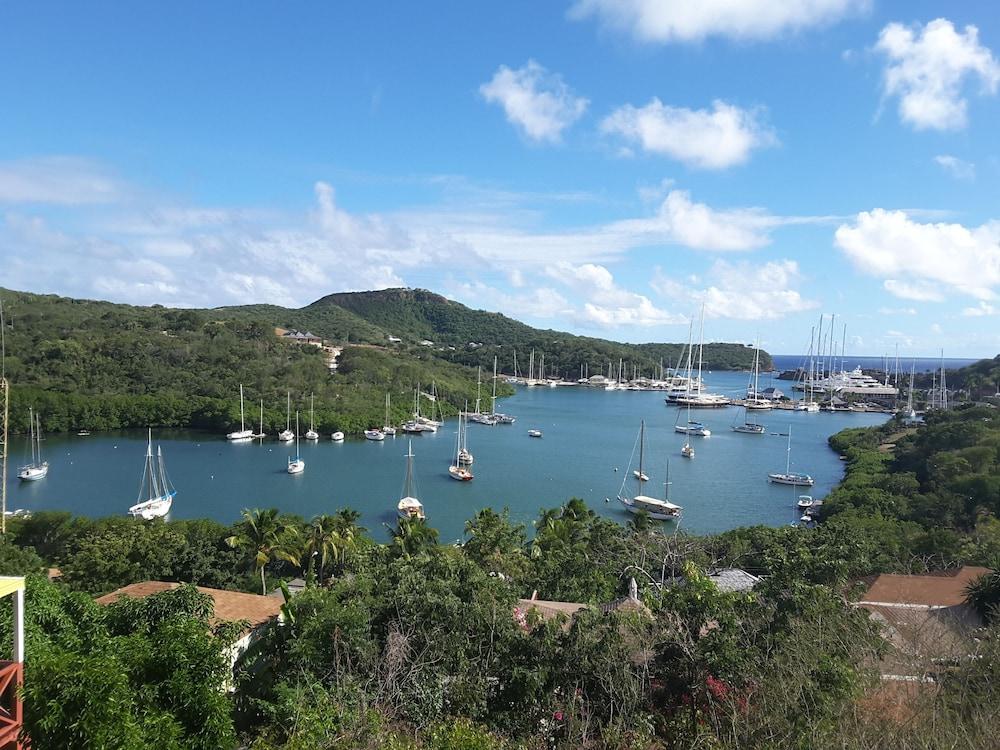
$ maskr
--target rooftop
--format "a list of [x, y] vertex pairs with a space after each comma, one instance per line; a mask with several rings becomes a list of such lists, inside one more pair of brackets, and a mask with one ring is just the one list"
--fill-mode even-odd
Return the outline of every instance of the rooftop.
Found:
[[911, 605], [927, 607], [951, 607], [965, 604], [965, 587], [980, 576], [991, 571], [987, 568], [970, 566], [926, 575], [880, 574], [873, 579], [860, 604], [885, 605]]
[[[251, 630], [277, 618], [280, 613], [282, 600], [254, 594], [203, 587], [197, 586], [197, 590], [212, 597], [214, 605], [213, 623], [248, 621]], [[96, 599], [98, 604], [105, 605], [113, 603], [121, 597], [144, 598], [151, 595], [178, 588], [181, 584], [173, 582], [146, 581], [128, 585]]]

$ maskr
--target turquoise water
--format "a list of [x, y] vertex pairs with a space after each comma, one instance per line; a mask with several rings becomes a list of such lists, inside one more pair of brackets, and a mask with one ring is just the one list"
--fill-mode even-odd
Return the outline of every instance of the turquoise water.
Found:
[[[461, 538], [464, 521], [482, 507], [510, 507], [513, 518], [529, 524], [540, 508], [554, 506], [573, 496], [582, 497], [598, 513], [622, 522], [630, 517], [614, 499], [626, 474], [641, 419], [646, 419], [646, 494], [661, 495], [667, 456], [670, 464], [671, 499], [685, 507], [682, 525], [691, 532], [712, 532], [750, 524], [780, 525], [794, 520], [795, 489], [767, 483], [766, 473], [785, 469], [786, 437], [781, 435], [792, 425], [792, 467], [816, 478], [813, 496], [822, 497], [842, 476], [843, 464], [827, 445], [828, 436], [846, 427], [879, 424], [887, 418], [881, 414], [768, 412], [756, 418], [768, 427], [765, 436], [735, 434], [729, 428], [738, 411], [732, 408], [691, 412], [713, 430], [710, 438], [692, 438], [697, 453], [693, 461], [678, 454], [685, 438], [672, 430], [678, 409], [664, 405], [663, 395], [653, 392], [606, 392], [587, 388], [521, 388], [497, 408], [517, 416], [515, 425], [491, 427], [473, 424], [469, 428], [469, 447], [475, 457], [475, 481], [461, 484], [449, 478], [447, 468], [455, 447], [454, 420], [436, 433], [413, 437], [418, 494], [424, 504], [429, 522], [440, 530], [442, 542]], [[210, 517], [227, 523], [236, 520], [244, 507], [275, 507], [307, 517], [349, 505], [362, 513], [362, 523], [380, 538], [386, 533], [383, 524], [392, 524], [404, 476], [407, 437], [402, 435], [379, 443], [363, 440], [303, 442], [300, 449], [307, 466], [303, 475], [289, 476], [284, 468], [292, 448], [274, 440], [230, 445], [223, 437], [201, 433], [160, 430], [153, 437], [162, 447], [171, 479], [178, 490], [171, 518]], [[135, 500], [145, 453], [145, 431], [48, 437], [42, 448], [51, 466], [48, 478], [32, 483], [9, 482], [8, 509], [60, 509], [91, 516], [122, 514]], [[712, 389], [736, 395], [747, 386], [745, 373], [718, 373], [705, 376]], [[25, 441], [11, 441], [11, 466], [18, 465], [26, 453]], [[531, 427], [544, 431], [542, 440], [527, 437]], [[634, 493], [635, 480], [626, 489]]]

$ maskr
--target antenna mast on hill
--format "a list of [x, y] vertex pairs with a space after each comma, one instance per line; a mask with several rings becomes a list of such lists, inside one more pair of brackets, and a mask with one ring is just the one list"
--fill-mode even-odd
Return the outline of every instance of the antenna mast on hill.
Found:
[[7, 489], [8, 451], [9, 384], [5, 375], [5, 336], [6, 326], [3, 316], [2, 300], [0, 300], [0, 400], [2, 400], [2, 415], [0, 415], [0, 438], [2, 442], [0, 446], [0, 535], [5, 536], [6, 532]]

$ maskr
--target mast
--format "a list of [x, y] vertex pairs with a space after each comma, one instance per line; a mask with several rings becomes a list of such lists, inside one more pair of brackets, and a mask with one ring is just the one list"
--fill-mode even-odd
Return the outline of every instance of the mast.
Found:
[[945, 370], [944, 363], [943, 348], [941, 349], [940, 372], [940, 384], [941, 392], [940, 397], [941, 409], [948, 410], [948, 401]]
[[668, 455], [666, 462], [665, 480], [664, 484], [665, 488], [665, 500], [669, 502], [670, 498], [670, 485], [671, 483], [669, 477], [669, 457]]
[[412, 452], [412, 438], [408, 442], [408, 452], [406, 455], [406, 476], [404, 486], [404, 497], [413, 497], [412, 479], [414, 454]]
[[314, 431], [314, 394], [311, 394], [310, 420], [310, 431]]
[[40, 415], [36, 411], [35, 416], [35, 437], [37, 458], [36, 459], [36, 465], [42, 465], [41, 447], [40, 446], [41, 438]]
[[299, 450], [299, 413], [297, 410], [296, 415], [296, 425], [295, 438], [296, 452], [296, 456], [295, 460], [297, 461], [300, 459]]
[[639, 468], [639, 473], [637, 478], [639, 489], [639, 494], [642, 494], [642, 485], [644, 473], [643, 474], [644, 454], [644, 435], [645, 421], [642, 419], [640, 430], [640, 445]]
[[263, 430], [263, 398], [260, 401], [260, 424], [259, 431], [261, 438], [264, 435]]
[[495, 354], [494, 361], [493, 383], [492, 385], [491, 408], [491, 414], [495, 414], [496, 387], [497, 379], [497, 357]]
[[31, 463], [33, 466], [37, 464], [36, 453], [35, 421], [32, 407], [29, 407], [29, 442], [31, 454]]
[[704, 328], [705, 304], [703, 303], [702, 305], [700, 327], [700, 339], [698, 361], [698, 372], [699, 394], [701, 390], [700, 384], [702, 383], [703, 359]]
[[792, 430], [791, 424], [789, 424], [787, 445], [786, 452], [786, 475], [790, 474], [790, 445]]
[[[477, 415], [480, 414], [481, 379], [481, 365], [477, 367], [477, 395], [475, 408], [475, 412]], [[467, 403], [466, 405], [466, 411], [467, 409]]]
[[908, 416], [913, 413], [913, 391], [914, 381], [915, 359], [911, 361], [911, 371], [910, 384], [908, 392], [907, 407], [907, 412]]
[[[290, 429], [290, 391], [286, 391], [286, 431]], [[242, 387], [241, 389], [241, 395], [242, 393]], [[298, 426], [296, 432], [298, 432]], [[242, 397], [241, 402], [242, 404]]]

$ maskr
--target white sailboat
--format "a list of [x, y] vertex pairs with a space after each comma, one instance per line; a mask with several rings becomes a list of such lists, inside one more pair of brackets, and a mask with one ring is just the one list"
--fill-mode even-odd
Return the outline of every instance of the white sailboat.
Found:
[[644, 470], [644, 429], [645, 425], [644, 420], [640, 423], [639, 447], [639, 469], [632, 474], [637, 480], [638, 491], [635, 496], [629, 497], [623, 493], [624, 487], [624, 481], [618, 497], [619, 502], [630, 512], [634, 514], [645, 512], [651, 518], [655, 520], [674, 520], [680, 517], [682, 507], [673, 503], [669, 499], [669, 460], [667, 464], [667, 477], [665, 483], [666, 495], [663, 499], [655, 498], [643, 494]]
[[314, 428], [314, 394], [311, 394], [310, 417], [310, 429], [306, 432], [305, 436], [307, 440], [315, 441], [319, 439], [319, 433]]
[[463, 441], [462, 416], [459, 414], [459, 427], [456, 442], [456, 452], [454, 461], [449, 467], [449, 476], [454, 479], [460, 481], [470, 481], [475, 477], [467, 465], [464, 465], [462, 459]]
[[299, 440], [298, 436], [299, 428], [299, 412], [296, 412], [296, 429], [294, 437], [295, 441], [295, 455], [294, 459], [289, 456], [287, 466], [287, 472], [290, 474], [299, 474], [303, 472], [306, 464], [299, 454]]
[[369, 428], [364, 431], [364, 435], [367, 440], [380, 442], [385, 440], [385, 434], [380, 428]]
[[474, 461], [474, 457], [468, 449], [468, 417], [466, 417], [463, 429], [463, 418], [459, 414], [459, 430], [460, 448], [458, 452], [458, 464], [464, 466], [471, 466]]
[[345, 439], [345, 434], [341, 431], [336, 431], [331, 434], [331, 438], [333, 442], [343, 442]]
[[770, 482], [795, 486], [813, 486], [815, 482], [813, 478], [808, 474], [802, 473], [790, 472], [790, 465], [791, 425], [789, 425], [788, 432], [788, 439], [786, 451], [786, 471], [783, 473], [768, 473], [768, 479]]
[[[773, 404], [768, 400], [758, 398], [759, 374], [759, 342], [755, 352], [754, 363], [747, 389], [747, 398], [737, 414], [737, 419], [731, 427], [734, 432], [745, 434], [765, 434], [765, 426], [750, 420], [749, 410], [773, 409]], [[741, 412], [743, 416], [742, 422], [738, 419]]]
[[167, 475], [161, 448], [158, 446], [156, 459], [153, 458], [151, 443], [151, 431], [149, 429], [145, 462], [137, 502], [127, 510], [133, 517], [149, 520], [165, 516], [171, 508], [176, 491], [171, 484]]
[[491, 403], [491, 416], [494, 424], [512, 424], [516, 422], [516, 417], [503, 413], [496, 412], [496, 388], [498, 376], [498, 361], [496, 355], [494, 361], [492, 390]]
[[915, 411], [913, 404], [914, 378], [915, 366], [915, 360], [911, 360], [911, 369], [910, 382], [908, 392], [906, 409], [903, 413], [903, 423], [908, 426], [918, 425], [920, 421]]
[[[701, 387], [695, 393], [690, 387], [692, 373], [690, 355], [689, 356], [688, 379], [688, 389], [685, 395], [677, 398], [675, 403], [697, 408], [721, 408], [729, 405], [730, 400], [724, 396], [705, 392]], [[700, 326], [700, 336], [698, 360], [698, 372], [697, 383], [702, 384], [703, 380], [704, 319], [705, 315], [705, 308], [703, 303], [701, 311]]]
[[245, 423], [243, 386], [241, 383], [240, 388], [240, 401], [241, 423], [241, 427], [239, 431], [234, 431], [227, 434], [227, 439], [231, 442], [246, 442], [252, 439], [254, 436], [252, 429], [247, 429]]
[[413, 462], [412, 443], [411, 439], [408, 443], [408, 452], [406, 456], [406, 472], [402, 496], [397, 505], [397, 514], [402, 519], [417, 519], [422, 520], [426, 518], [423, 505], [416, 496], [415, 483], [413, 472]]
[[297, 437], [298, 427], [294, 434], [290, 429], [290, 392], [286, 392], [286, 428], [277, 435], [280, 442], [289, 442]]
[[396, 427], [390, 424], [390, 395], [388, 392], [386, 395], [385, 409], [384, 424], [381, 430], [384, 436], [396, 436]]
[[261, 398], [260, 403], [260, 413], [259, 432], [251, 436], [254, 438], [263, 440], [267, 436], [264, 432], [263, 425], [263, 401]]
[[40, 420], [38, 415], [29, 407], [29, 436], [31, 455], [31, 462], [19, 468], [18, 478], [23, 481], [36, 481], [46, 477], [49, 469], [49, 463], [42, 460], [40, 447], [41, 435]]

